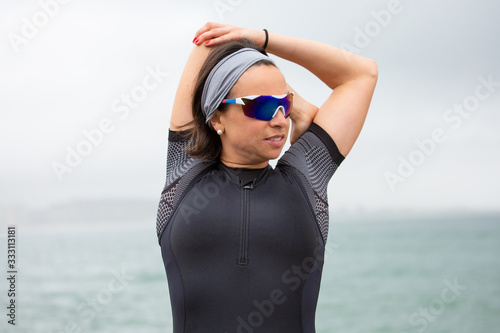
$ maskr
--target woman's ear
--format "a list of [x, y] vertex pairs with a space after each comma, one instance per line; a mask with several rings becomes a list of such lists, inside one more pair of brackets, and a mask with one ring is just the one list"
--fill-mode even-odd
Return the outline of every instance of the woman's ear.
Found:
[[216, 131], [219, 129], [224, 130], [224, 129], [221, 122], [220, 116], [221, 114], [219, 110], [217, 109], [215, 113], [212, 117], [210, 121], [210, 122], [212, 126]]

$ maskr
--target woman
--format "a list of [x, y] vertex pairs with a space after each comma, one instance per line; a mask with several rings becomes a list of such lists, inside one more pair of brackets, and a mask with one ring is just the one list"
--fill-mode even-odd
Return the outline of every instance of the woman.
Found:
[[[168, 278], [175, 332], [315, 332], [314, 319], [319, 289], [328, 224], [327, 184], [332, 175], [351, 149], [362, 128], [377, 80], [377, 67], [374, 61], [325, 44], [261, 31], [208, 22], [197, 32], [194, 40], [195, 46], [187, 62], [176, 94], [171, 118], [167, 164], [167, 177], [158, 212], [157, 231]], [[264, 50], [306, 68], [333, 90], [320, 109], [309, 103], [290, 87]], [[268, 160], [280, 157], [292, 118], [291, 146], [273, 169]]]

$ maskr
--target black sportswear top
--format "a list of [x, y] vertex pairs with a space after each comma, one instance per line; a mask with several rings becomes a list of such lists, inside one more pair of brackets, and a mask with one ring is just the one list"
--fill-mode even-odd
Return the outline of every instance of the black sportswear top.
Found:
[[312, 124], [309, 130], [285, 152], [274, 169], [270, 166], [255, 170], [230, 168], [219, 162], [203, 162], [189, 157], [184, 150], [188, 143], [183, 133], [170, 131], [167, 159], [167, 178], [158, 209], [157, 232], [168, 280], [173, 317], [173, 333], [214, 332], [262, 332], [315, 333], [315, 313], [319, 290], [328, 225], [327, 185], [331, 177], [344, 158], [329, 135], [318, 125]]

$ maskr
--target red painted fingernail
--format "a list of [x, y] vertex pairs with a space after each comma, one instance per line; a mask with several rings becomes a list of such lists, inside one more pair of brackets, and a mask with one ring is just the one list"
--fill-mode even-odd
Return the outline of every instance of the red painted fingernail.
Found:
[[210, 42], [211, 41], [207, 41], [206, 40], [205, 45], [208, 45]]
[[195, 38], [194, 42], [196, 45], [199, 41], [199, 38]]
[[191, 42], [195, 43], [195, 42], [197, 38], [198, 37], [194, 37], [193, 41]]

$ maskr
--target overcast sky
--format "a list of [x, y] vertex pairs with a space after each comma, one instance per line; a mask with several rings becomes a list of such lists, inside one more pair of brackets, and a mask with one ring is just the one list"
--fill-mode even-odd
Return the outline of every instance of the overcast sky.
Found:
[[[0, 207], [15, 205], [38, 207], [81, 199], [131, 198], [157, 200], [164, 184], [167, 133], [173, 97], [196, 30], [209, 20], [275, 32], [341, 46], [378, 62], [379, 80], [365, 126], [355, 146], [330, 183], [329, 192], [331, 206], [340, 211], [388, 211], [409, 209], [423, 211], [498, 211], [500, 199], [500, 114], [500, 46], [498, 42], [500, 3], [491, 1], [333, 1], [146, 1], [70, 1], [66, 4], [47, 1], [1, 1], [0, 6], [0, 106], [1, 174]], [[305, 70], [278, 58], [278, 65], [291, 85], [311, 102], [321, 105], [329, 93], [326, 87]], [[137, 99], [127, 104], [122, 95], [132, 95]], [[76, 158], [72, 152], [79, 150], [87, 155]], [[93, 132], [93, 143], [84, 135]], [[44, 10], [40, 4], [49, 3]]]

